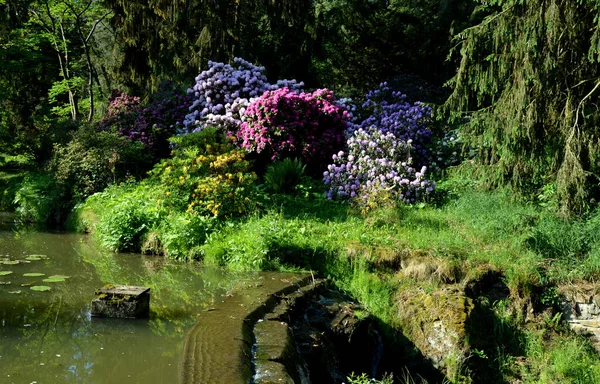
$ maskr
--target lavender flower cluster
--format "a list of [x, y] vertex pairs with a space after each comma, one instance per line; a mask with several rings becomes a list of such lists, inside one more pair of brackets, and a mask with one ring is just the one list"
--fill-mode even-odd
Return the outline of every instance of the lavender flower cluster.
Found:
[[324, 173], [324, 182], [329, 188], [327, 195], [328, 199], [336, 199], [345, 200], [352, 199], [360, 203], [365, 203], [372, 199], [376, 199], [378, 195], [383, 192], [390, 194], [394, 198], [408, 204], [412, 204], [421, 200], [435, 189], [435, 183], [425, 179], [426, 165], [419, 168], [413, 167], [411, 158], [412, 140], [403, 140], [391, 132], [384, 132], [374, 126], [367, 129], [360, 128], [352, 134], [347, 143], [347, 152], [341, 151], [333, 156], [333, 162]]
[[185, 117], [182, 129], [177, 133], [182, 134], [200, 131], [208, 125], [216, 125], [224, 127], [234, 134], [244, 119], [244, 113], [250, 103], [267, 91], [285, 87], [298, 92], [303, 88], [304, 84], [293, 80], [281, 80], [274, 84], [270, 84], [264, 74], [265, 68], [254, 65], [240, 58], [234, 58], [233, 65], [209, 61], [209, 68], [198, 75], [195, 79], [196, 84], [187, 92], [193, 95], [194, 100], [190, 108], [190, 113]]
[[406, 102], [406, 95], [391, 89], [385, 81], [376, 89], [367, 93], [365, 101], [362, 105], [364, 120], [353, 127], [366, 129], [374, 125], [383, 133], [391, 132], [399, 139], [404, 141], [412, 140], [412, 157], [415, 165], [426, 165], [430, 156], [428, 148], [432, 141], [432, 131], [428, 126], [431, 115], [431, 108], [419, 102], [411, 103]]

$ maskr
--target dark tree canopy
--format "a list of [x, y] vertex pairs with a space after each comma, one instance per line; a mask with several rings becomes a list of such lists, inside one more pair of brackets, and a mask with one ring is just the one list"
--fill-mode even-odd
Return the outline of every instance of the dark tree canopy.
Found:
[[252, 0], [248, 1], [209, 1], [205, 0], [175, 1], [108, 0], [106, 4], [114, 10], [113, 24], [122, 45], [122, 61], [117, 69], [122, 80], [145, 90], [154, 89], [163, 78], [170, 77], [190, 83], [209, 60], [228, 62], [237, 56], [250, 60], [263, 62], [272, 71], [274, 76], [284, 76], [292, 72], [288, 67], [305, 65], [309, 60], [306, 56], [310, 38], [311, 4], [309, 0], [291, 1]]
[[508, 183], [522, 191], [532, 191], [545, 185], [554, 185], [564, 212], [582, 212], [598, 198], [598, 183], [600, 179], [599, 113], [600, 77], [600, 47], [599, 30], [600, 2], [595, 0], [495, 0], [482, 2], [477, 12], [484, 17], [480, 23], [460, 33], [457, 38], [462, 58], [457, 75], [453, 80], [454, 92], [446, 105], [456, 117], [468, 116], [469, 122], [464, 132], [466, 138], [478, 151], [479, 167], [493, 184]]

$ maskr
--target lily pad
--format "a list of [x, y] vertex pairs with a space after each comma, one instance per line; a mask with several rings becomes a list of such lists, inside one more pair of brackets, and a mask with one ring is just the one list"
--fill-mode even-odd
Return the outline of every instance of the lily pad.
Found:
[[32, 256], [34, 255], [26, 257], [26, 260], [31, 261], [37, 261], [42, 260], [42, 258], [38, 256]]
[[0, 281], [0, 285], [9, 285], [12, 283], [9, 281]]
[[26, 273], [22, 275], [25, 277], [38, 277], [45, 276], [45, 274], [43, 273]]
[[43, 282], [48, 283], [53, 283], [64, 282], [65, 280], [65, 278], [61, 276], [51, 276], [51, 277], [44, 279], [43, 278]]
[[29, 288], [34, 291], [49, 291], [51, 288], [48, 286], [33, 286]]
[[9, 275], [13, 273], [12, 271], [0, 271], [0, 276], [4, 276]]
[[4, 260], [3, 259], [2, 264], [7, 265], [15, 265], [19, 264], [19, 261], [15, 260], [14, 261], [12, 260]]
[[21, 292], [21, 290], [18, 290], [14, 291], [8, 291], [9, 294], [20, 294]]
[[71, 276], [63, 275], [53, 275], [48, 277], [49, 279], [54, 278], [69, 279], [70, 277]]

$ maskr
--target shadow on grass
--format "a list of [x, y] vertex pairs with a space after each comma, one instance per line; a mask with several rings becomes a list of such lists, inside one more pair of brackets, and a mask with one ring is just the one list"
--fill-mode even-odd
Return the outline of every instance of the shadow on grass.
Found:
[[264, 204], [266, 209], [278, 211], [286, 218], [312, 219], [321, 222], [342, 222], [346, 220], [351, 216], [350, 209], [347, 204], [328, 200], [321, 197], [307, 197], [287, 195], [272, 195], [270, 200]]
[[518, 376], [518, 372], [511, 371], [515, 368], [514, 359], [525, 354], [524, 344], [525, 336], [512, 322], [509, 316], [502, 316], [508, 312], [510, 296], [510, 290], [502, 280], [502, 275], [496, 272], [489, 272], [474, 285], [466, 288], [465, 293], [472, 298], [475, 305], [468, 324], [467, 329], [469, 340], [473, 353], [467, 364], [472, 373], [473, 381], [479, 383], [507, 383], [510, 377]]

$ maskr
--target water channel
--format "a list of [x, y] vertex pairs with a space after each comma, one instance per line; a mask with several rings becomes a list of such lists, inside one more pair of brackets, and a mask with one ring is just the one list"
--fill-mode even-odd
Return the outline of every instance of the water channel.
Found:
[[[51, 383], [120, 383], [171, 384], [179, 381], [185, 334], [194, 324], [199, 314], [208, 309], [232, 287], [234, 281], [251, 277], [233, 276], [223, 271], [196, 264], [169, 263], [164, 258], [130, 254], [118, 254], [100, 249], [86, 236], [75, 234], [28, 232], [21, 233], [0, 229], [0, 383]], [[105, 284], [143, 285], [151, 288], [150, 319], [126, 320], [94, 318], [90, 316], [90, 305], [95, 290]]]

